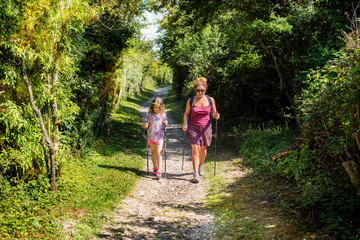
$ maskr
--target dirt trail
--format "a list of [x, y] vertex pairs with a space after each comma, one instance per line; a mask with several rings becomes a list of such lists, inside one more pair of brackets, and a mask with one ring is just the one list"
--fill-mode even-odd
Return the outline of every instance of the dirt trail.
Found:
[[[183, 141], [184, 134], [179, 125], [178, 126], [167, 112], [169, 123], [166, 134], [167, 140], [167, 149], [166, 164], [167, 178], [157, 180], [151, 175], [143, 175], [131, 193], [124, 199], [122, 204], [116, 209], [113, 217], [108, 226], [104, 226], [99, 234], [99, 239], [206, 239], [211, 239], [211, 234], [214, 227], [214, 218], [211, 214], [205, 207], [205, 181], [195, 184], [190, 182], [193, 176], [192, 174], [191, 151], [188, 139], [186, 139], [184, 170], [181, 170], [182, 165]], [[153, 97], [143, 104], [140, 112], [143, 119], [153, 98], [160, 97], [164, 99], [167, 96], [169, 87], [165, 87], [156, 90]], [[149, 168], [151, 173], [152, 167], [151, 159], [149, 155]], [[164, 172], [164, 163], [162, 172]]]

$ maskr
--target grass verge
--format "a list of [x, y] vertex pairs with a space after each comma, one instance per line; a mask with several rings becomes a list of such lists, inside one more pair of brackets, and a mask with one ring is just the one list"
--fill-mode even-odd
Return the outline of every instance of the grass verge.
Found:
[[37, 179], [26, 183], [18, 182], [10, 182], [0, 176], [0, 239], [90, 239], [97, 236], [97, 232], [102, 224], [135, 184], [140, 175], [144, 164], [143, 158], [145, 154], [145, 141], [142, 136], [143, 132], [140, 123], [139, 109], [141, 104], [153, 95], [153, 89], [145, 89], [140, 95], [123, 102], [117, 112], [113, 114], [107, 135], [92, 141], [90, 146], [79, 156], [69, 156], [63, 164], [60, 177], [58, 177], [58, 192], [55, 194], [49, 191], [48, 179]]
[[[268, 161], [269, 157], [281, 150], [288, 144], [291, 143], [295, 135], [282, 128], [259, 129], [250, 128], [240, 131], [236, 130], [232, 133], [219, 131], [219, 136], [217, 148], [217, 160], [216, 177], [212, 171], [214, 168], [214, 162], [212, 162], [212, 152], [209, 148], [209, 160], [206, 164], [207, 172], [206, 179], [209, 185], [207, 200], [210, 211], [215, 215], [217, 220], [214, 236], [217, 239], [318, 239], [316, 235], [302, 231], [299, 226], [293, 221], [293, 217], [289, 215], [277, 200], [270, 186], [275, 184], [275, 181], [266, 177], [266, 172], [257, 172], [247, 164], [245, 164], [245, 158], [240, 157], [240, 153], [249, 161], [253, 160], [258, 164], [261, 159]], [[283, 185], [278, 185], [276, 191], [280, 194], [287, 186]], [[241, 150], [239, 154], [239, 145]]]

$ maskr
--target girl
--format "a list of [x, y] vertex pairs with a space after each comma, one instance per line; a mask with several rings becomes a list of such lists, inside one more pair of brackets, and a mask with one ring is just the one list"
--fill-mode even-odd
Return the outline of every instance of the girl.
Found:
[[146, 117], [146, 122], [143, 127], [148, 130], [148, 137], [147, 141], [150, 146], [151, 150], [151, 156], [153, 164], [153, 174], [156, 175], [156, 178], [159, 179], [161, 178], [161, 173], [160, 171], [162, 162], [162, 158], [161, 151], [163, 146], [164, 138], [164, 132], [163, 128], [168, 124], [167, 117], [165, 111], [164, 104], [162, 99], [156, 96], [153, 100], [150, 106], [149, 111]]

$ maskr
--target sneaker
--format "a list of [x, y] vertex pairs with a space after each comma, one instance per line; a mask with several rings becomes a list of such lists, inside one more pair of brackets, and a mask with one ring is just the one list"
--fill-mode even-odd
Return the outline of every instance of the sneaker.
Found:
[[159, 179], [160, 179], [162, 175], [160, 174], [162, 173], [158, 172], [156, 174], [156, 178]]
[[153, 175], [156, 175], [158, 171], [158, 170], [155, 166], [153, 169]]
[[199, 165], [199, 175], [202, 176], [204, 175], [204, 169], [202, 164], [200, 167]]
[[194, 178], [192, 179], [192, 183], [199, 183], [200, 181], [200, 177], [198, 173], [194, 173]]

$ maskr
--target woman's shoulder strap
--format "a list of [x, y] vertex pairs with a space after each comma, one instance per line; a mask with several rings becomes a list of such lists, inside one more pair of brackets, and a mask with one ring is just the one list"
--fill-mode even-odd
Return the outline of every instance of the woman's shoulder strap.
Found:
[[205, 95], [210, 105], [212, 111], [212, 101], [210, 96], [209, 95]]
[[190, 99], [189, 106], [190, 104], [190, 108], [191, 107], [194, 100], [194, 96], [193, 95]]

